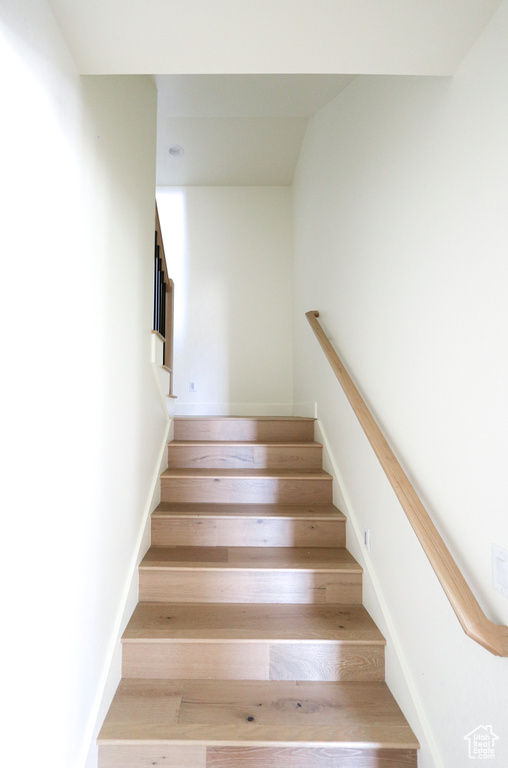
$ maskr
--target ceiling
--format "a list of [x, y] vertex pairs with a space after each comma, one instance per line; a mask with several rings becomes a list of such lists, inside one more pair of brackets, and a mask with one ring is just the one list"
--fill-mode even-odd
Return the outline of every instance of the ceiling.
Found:
[[[353, 80], [352, 76], [320, 75], [160, 75], [154, 77], [158, 90], [157, 184], [162, 186], [223, 185], [234, 186], [291, 185], [308, 119], [338, 95]], [[183, 157], [172, 157], [167, 150], [176, 144], [184, 149]]]
[[48, 0], [81, 74], [250, 74], [286, 73], [452, 75], [498, 6], [501, 0]]
[[[81, 74], [142, 74], [154, 76], [159, 92], [157, 182], [161, 185], [290, 185], [308, 119], [343, 90], [356, 75], [452, 76], [498, 7], [502, 0], [48, 0]], [[176, 143], [186, 150], [180, 159], [170, 158], [167, 149]]]

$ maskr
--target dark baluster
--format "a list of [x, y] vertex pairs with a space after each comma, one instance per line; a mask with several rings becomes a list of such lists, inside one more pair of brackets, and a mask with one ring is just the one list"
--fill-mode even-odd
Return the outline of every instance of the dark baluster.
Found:
[[158, 257], [159, 247], [157, 244], [157, 233], [155, 233], [154, 263], [154, 289], [153, 312], [153, 329], [158, 330], [159, 297], [159, 288], [158, 290], [159, 282], [159, 259]]
[[[161, 285], [161, 328], [160, 332], [165, 338], [166, 332], [166, 284], [164, 280], [162, 280]], [[164, 343], [163, 348], [163, 365], [165, 365], [165, 356], [166, 346]], [[163, 272], [161, 277], [164, 277]]]

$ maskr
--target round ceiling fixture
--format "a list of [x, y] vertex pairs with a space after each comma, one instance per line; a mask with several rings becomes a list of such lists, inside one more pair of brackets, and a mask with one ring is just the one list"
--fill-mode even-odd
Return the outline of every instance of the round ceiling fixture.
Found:
[[173, 145], [169, 147], [168, 152], [171, 158], [178, 158], [182, 157], [184, 153], [184, 148], [179, 145]]

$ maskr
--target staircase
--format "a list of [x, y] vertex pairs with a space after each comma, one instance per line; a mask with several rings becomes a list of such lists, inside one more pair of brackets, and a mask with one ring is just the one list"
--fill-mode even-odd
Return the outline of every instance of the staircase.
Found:
[[161, 503], [152, 516], [152, 545], [140, 565], [139, 601], [123, 638], [123, 677], [99, 736], [99, 768], [409, 768], [416, 768], [418, 742], [384, 682], [384, 639], [362, 605], [362, 569], [345, 548], [345, 518], [332, 504], [332, 477], [322, 470], [322, 446], [313, 441], [314, 420], [298, 418], [251, 418], [185, 417], [175, 419], [175, 438], [168, 448], [168, 468], [161, 477]]

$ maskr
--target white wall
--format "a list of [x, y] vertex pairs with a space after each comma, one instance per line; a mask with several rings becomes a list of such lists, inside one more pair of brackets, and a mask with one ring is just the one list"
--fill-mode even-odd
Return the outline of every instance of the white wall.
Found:
[[[178, 396], [177, 413], [228, 413], [289, 414], [292, 397], [291, 218], [291, 190], [286, 187], [157, 187], [157, 200], [169, 272], [175, 281], [175, 303], [174, 392]], [[188, 391], [191, 380], [196, 384], [195, 394]]]
[[[349, 510], [359, 529], [371, 528], [372, 546], [366, 590], [367, 604], [383, 627], [403, 649], [399, 661], [388, 651], [388, 679], [423, 742], [421, 767], [467, 765], [466, 735], [479, 724], [490, 724], [498, 737], [496, 766], [508, 765], [507, 660], [494, 657], [464, 635], [421, 550], [303, 315], [306, 310], [319, 309], [323, 324], [387, 434], [489, 618], [508, 625], [508, 601], [491, 587], [491, 543], [508, 548], [507, 508], [508, 404], [508, 256], [508, 65], [508, 5], [505, 1], [454, 79], [360, 78], [312, 120], [304, 142], [295, 184], [295, 402], [315, 401], [342, 479]], [[399, 662], [407, 668], [416, 703], [415, 711], [400, 676]], [[372, 592], [379, 588], [388, 612], [384, 619]], [[349, 546], [363, 560], [366, 556], [351, 536]]]
[[80, 768], [85, 762], [103, 691], [155, 481], [161, 447], [168, 421], [158, 394], [151, 361], [151, 308], [155, 175], [156, 91], [146, 78], [79, 78], [45, 0], [3, 2], [0, 24], [0, 76], [2, 83], [1, 159], [1, 239], [0, 324], [2, 339], [2, 511], [3, 655], [2, 692], [8, 707], [4, 731], [10, 735], [0, 746], [0, 764], [62, 768]]

